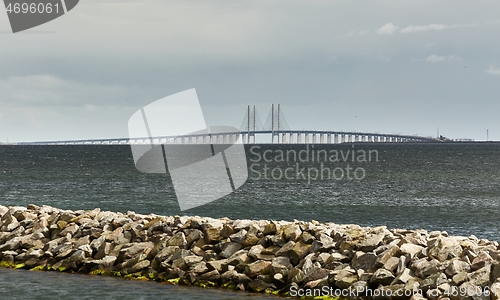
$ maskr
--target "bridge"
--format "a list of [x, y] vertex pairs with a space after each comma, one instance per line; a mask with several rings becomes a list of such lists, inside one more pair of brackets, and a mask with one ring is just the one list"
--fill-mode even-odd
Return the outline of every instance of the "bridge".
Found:
[[197, 133], [179, 136], [160, 136], [150, 137], [128, 138], [95, 139], [79, 140], [47, 141], [17, 143], [24, 145], [122, 145], [163, 144], [231, 144], [239, 142], [246, 144], [253, 144], [257, 143], [257, 137], [269, 140], [274, 144], [331, 144], [361, 142], [384, 143], [432, 142], [439, 142], [436, 138], [414, 135], [367, 133], [352, 131], [308, 130], [291, 130], [289, 127], [279, 104], [276, 111], [274, 103], [263, 127], [259, 116], [254, 107], [252, 111], [249, 105], [239, 131], [232, 131], [204, 133]]

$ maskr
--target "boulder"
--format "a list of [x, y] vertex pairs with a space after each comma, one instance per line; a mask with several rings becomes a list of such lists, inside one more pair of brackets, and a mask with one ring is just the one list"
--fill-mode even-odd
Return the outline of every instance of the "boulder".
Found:
[[230, 242], [225, 244], [220, 254], [220, 256], [224, 258], [228, 258], [232, 256], [235, 253], [242, 248], [242, 245], [238, 243], [234, 242]]
[[365, 270], [366, 271], [375, 271], [373, 270], [376, 264], [378, 258], [375, 254], [371, 253], [366, 253], [359, 251], [357, 252], [356, 252], [351, 262], [351, 267], [356, 270], [361, 269]]
[[370, 279], [370, 283], [372, 284], [376, 284], [389, 285], [395, 278], [395, 276], [390, 271], [383, 269], [377, 269], [379, 270], [375, 271]]
[[168, 246], [176, 246], [181, 248], [185, 248], [187, 245], [187, 241], [183, 232], [177, 232], [177, 233], [167, 240], [165, 245]]
[[429, 256], [438, 260], [442, 262], [449, 259], [457, 258], [461, 257], [463, 250], [459, 242], [455, 239], [451, 237], [442, 237], [437, 240], [437, 244], [429, 250]]
[[270, 273], [271, 269], [271, 267], [270, 269], [272, 263], [268, 261], [264, 261], [260, 260], [254, 262], [247, 265], [245, 269], [245, 274], [251, 278], [255, 278], [259, 275], [265, 275]]

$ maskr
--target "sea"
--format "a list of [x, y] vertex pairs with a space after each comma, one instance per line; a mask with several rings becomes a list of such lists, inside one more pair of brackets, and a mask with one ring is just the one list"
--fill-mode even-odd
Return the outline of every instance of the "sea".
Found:
[[[386, 226], [390, 228], [420, 229], [445, 231], [451, 235], [473, 236], [500, 241], [500, 143], [488, 142], [449, 143], [359, 143], [299, 145], [295, 144], [245, 144], [248, 175], [247, 181], [232, 193], [207, 204], [184, 211], [180, 210], [170, 173], [144, 173], [136, 169], [130, 147], [125, 145], [0, 145], [0, 204], [6, 206], [45, 205], [74, 210], [99, 208], [103, 210], [126, 212], [131, 211], [143, 214], [207, 216], [216, 218], [320, 221], [341, 224], [358, 224], [362, 226]], [[51, 299], [62, 296], [67, 299], [97, 298], [166, 299], [268, 299], [273, 297], [213, 289], [189, 288], [150, 282], [134, 282], [122, 279], [50, 272], [0, 269], [0, 294], [7, 299]], [[205, 180], [206, 173], [200, 172], [197, 178], [201, 183]]]

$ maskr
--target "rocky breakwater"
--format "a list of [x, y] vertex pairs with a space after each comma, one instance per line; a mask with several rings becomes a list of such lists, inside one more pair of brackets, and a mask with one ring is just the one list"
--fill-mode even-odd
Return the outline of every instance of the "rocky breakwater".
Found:
[[498, 243], [473, 237], [448, 236], [445, 232], [428, 232], [424, 230], [387, 229], [383, 227], [366, 228], [355, 225], [339, 225], [335, 223], [238, 220], [177, 216], [141, 215], [130, 211], [126, 214], [104, 211], [98, 209], [70, 211], [44, 206], [29, 205], [28, 207], [0, 207], [0, 260], [2, 266], [35, 270], [51, 270], [117, 276], [207, 287], [220, 287], [295, 296], [341, 295], [343, 291], [351, 291], [345, 297], [353, 297], [352, 291], [357, 291], [356, 296], [401, 299], [410, 298], [446, 299], [500, 299], [500, 254]]

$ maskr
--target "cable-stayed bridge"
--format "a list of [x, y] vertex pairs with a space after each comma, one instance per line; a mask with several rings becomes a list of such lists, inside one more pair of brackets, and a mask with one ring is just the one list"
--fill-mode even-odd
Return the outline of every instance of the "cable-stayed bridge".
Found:
[[291, 130], [279, 103], [277, 106], [273, 104], [264, 124], [264, 126], [255, 108], [248, 107], [239, 130], [239, 132], [220, 132], [198, 133], [179, 136], [159, 136], [132, 138], [93, 139], [79, 140], [46, 141], [34, 142], [23, 142], [17, 144], [28, 145], [125, 145], [148, 144], [232, 144], [238, 142], [246, 144], [261, 143], [294, 144], [330, 144], [360, 142], [389, 143], [430, 142], [439, 142], [436, 138], [413, 135], [373, 133], [351, 131], [311, 130]]

